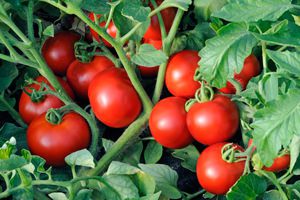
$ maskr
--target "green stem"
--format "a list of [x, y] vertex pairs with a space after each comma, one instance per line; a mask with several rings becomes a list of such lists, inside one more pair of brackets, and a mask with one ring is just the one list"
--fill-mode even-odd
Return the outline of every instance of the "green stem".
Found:
[[[164, 50], [163, 48], [164, 53], [168, 56], [170, 56], [170, 52], [172, 43], [174, 39], [179, 25], [183, 16], [184, 12], [183, 10], [179, 9], [178, 10], [176, 16], [173, 22], [172, 26], [168, 35], [166, 39], [163, 41], [164, 45]], [[167, 64], [167, 62], [160, 65], [156, 83], [152, 99], [152, 102], [155, 104], [159, 101], [162, 91], [164, 83], [165, 75]]]
[[2, 104], [6, 109], [13, 119], [22, 127], [26, 128], [27, 126], [22, 119], [20, 115], [7, 101], [4, 96], [4, 94], [3, 92], [0, 96], [0, 104]]
[[230, 78], [228, 81], [233, 85], [236, 91], [236, 95], [239, 95], [241, 93], [242, 89], [243, 89], [241, 85], [238, 81], [233, 78]]
[[258, 172], [264, 176], [274, 184], [278, 190], [283, 200], [288, 200], [288, 198], [280, 185], [280, 183], [275, 179], [271, 177], [265, 172], [262, 170], [261, 170]]
[[149, 113], [143, 113], [138, 119], [129, 126], [111, 148], [98, 162], [95, 168], [88, 171], [87, 174], [92, 176], [97, 175], [101, 173], [105, 170], [107, 166], [116, 156], [120, 154], [126, 145], [128, 146], [130, 142], [130, 141], [134, 141], [134, 138], [138, 137], [139, 134], [142, 130], [147, 124], [149, 116]]
[[1, 193], [0, 194], [0, 199], [3, 199], [8, 197], [15, 193], [19, 190], [25, 188], [21, 185], [16, 187], [15, 187], [11, 189], [8, 189]]
[[27, 12], [27, 26], [28, 36], [31, 41], [35, 41], [34, 33], [33, 22], [33, 12], [34, 2], [33, 0], [29, 0]]
[[[162, 39], [163, 42], [164, 40], [167, 36], [167, 34], [166, 30], [162, 16], [160, 12], [158, 12], [157, 15], [160, 27]], [[155, 0], [151, 0], [151, 3], [155, 9], [157, 8], [157, 4]]]
[[107, 21], [105, 25], [105, 29], [107, 29], [112, 19], [113, 15], [116, 5], [112, 5], [112, 7], [111, 7]]
[[267, 73], [267, 68], [268, 68], [267, 64], [267, 60], [266, 47], [266, 43], [265, 42], [261, 42], [262, 49], [262, 53], [263, 65], [263, 72], [264, 74]]
[[206, 191], [203, 189], [193, 194], [189, 194], [186, 199], [187, 200], [193, 199], [198, 196], [204, 193]]

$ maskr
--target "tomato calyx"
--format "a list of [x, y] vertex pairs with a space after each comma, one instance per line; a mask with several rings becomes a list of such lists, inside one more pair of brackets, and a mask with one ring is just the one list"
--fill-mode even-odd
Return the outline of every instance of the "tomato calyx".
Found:
[[247, 152], [243, 152], [239, 149], [232, 143], [227, 143], [229, 144], [224, 145], [221, 151], [222, 155], [222, 159], [227, 162], [229, 163], [238, 162], [246, 160], [246, 156], [248, 155], [244, 154]]
[[57, 125], [61, 123], [62, 121], [63, 115], [60, 111], [59, 109], [54, 109], [52, 108], [48, 110], [45, 116], [46, 121], [50, 123], [50, 124]]

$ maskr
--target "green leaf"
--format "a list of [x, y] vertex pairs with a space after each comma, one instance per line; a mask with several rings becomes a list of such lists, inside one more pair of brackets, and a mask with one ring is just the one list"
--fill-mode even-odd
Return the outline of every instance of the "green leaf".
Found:
[[234, 200], [238, 199], [241, 200], [245, 200], [254, 199], [265, 192], [267, 188], [267, 183], [265, 179], [256, 175], [252, 173], [241, 177], [236, 183], [229, 191], [226, 196], [228, 200]]
[[162, 191], [162, 194], [172, 199], [176, 199], [181, 197], [181, 194], [177, 188], [178, 175], [177, 175], [176, 171], [172, 170], [169, 166], [161, 164], [139, 164], [138, 166], [145, 172], [149, 174], [154, 178], [157, 185], [157, 189]]
[[159, 200], [160, 198], [161, 192], [157, 192], [157, 193], [144, 196], [139, 199], [140, 200]]
[[122, 11], [122, 14], [128, 18], [135, 21], [140, 22], [144, 22], [147, 20], [148, 16], [149, 15], [151, 10], [150, 7], [143, 7], [143, 6], [140, 0], [124, 0], [124, 7]]
[[277, 155], [282, 146], [282, 145], [287, 146], [290, 142], [294, 134], [300, 134], [300, 124], [296, 122], [300, 117], [300, 90], [295, 89], [291, 89], [287, 94], [279, 96], [277, 100], [266, 104], [266, 107], [257, 111], [254, 116], [254, 122], [251, 126], [254, 128], [253, 132], [254, 142], [257, 146], [257, 150], [263, 163], [267, 166], [270, 166]]
[[227, 4], [219, 11], [213, 13], [213, 16], [217, 17], [233, 22], [255, 22], [260, 20], [271, 21], [275, 21], [285, 12], [292, 8], [291, 0], [229, 0]]
[[132, 179], [135, 184], [139, 190], [139, 193], [142, 195], [150, 195], [154, 193], [155, 192], [156, 184], [154, 178], [150, 175], [149, 174], [142, 171], [140, 171], [132, 177]]
[[104, 178], [121, 196], [122, 198], [122, 200], [134, 198], [138, 198], [139, 196], [138, 190], [137, 188], [132, 181], [128, 176], [120, 175], [105, 175]]
[[73, 166], [73, 165], [80, 166], [88, 167], [93, 168], [95, 167], [94, 159], [91, 153], [86, 149], [83, 149], [72, 153], [65, 157], [65, 160], [68, 165]]
[[299, 180], [294, 183], [290, 185], [286, 185], [287, 193], [289, 199], [294, 199], [292, 200], [299, 199], [300, 197], [300, 182]]
[[82, 0], [81, 7], [86, 10], [90, 12], [92, 12], [96, 14], [103, 14], [101, 15], [108, 13], [110, 11], [110, 7], [108, 3], [110, 1], [106, 0]]
[[[14, 107], [15, 106], [16, 102], [15, 98], [10, 98], [5, 95], [1, 95], [0, 93], [0, 111], [8, 111], [8, 108], [9, 106]], [[8, 106], [6, 105], [10, 105]]]
[[197, 161], [199, 157], [199, 152], [195, 146], [191, 145], [188, 146], [182, 149], [176, 149], [172, 154], [174, 157], [182, 160], [181, 164], [184, 168], [188, 169], [193, 172], [196, 172], [196, 167]]
[[300, 27], [286, 20], [282, 21], [284, 22], [280, 22], [280, 27], [274, 31], [268, 32], [261, 34], [257, 33], [253, 33], [253, 34], [257, 39], [262, 40], [266, 42], [274, 44], [287, 46], [298, 47], [300, 46], [300, 37], [299, 35]]
[[113, 146], [114, 142], [110, 140], [103, 138], [102, 137], [102, 142], [105, 152], [109, 151], [112, 146]]
[[108, 175], [112, 174], [115, 175], [132, 175], [137, 173], [141, 171], [139, 168], [129, 165], [129, 164], [116, 161], [112, 161], [108, 168], [107, 172], [105, 173]]
[[0, 93], [9, 87], [12, 82], [18, 75], [18, 71], [15, 65], [15, 64], [4, 61], [0, 67], [0, 72], [1, 70], [0, 77]]
[[4, 172], [11, 171], [15, 169], [20, 168], [26, 165], [27, 163], [27, 162], [23, 157], [19, 156], [13, 154], [9, 159], [2, 160], [1, 158], [0, 163], [0, 172]]
[[121, 161], [132, 165], [137, 166], [138, 163], [140, 163], [140, 160], [143, 149], [143, 143], [141, 142], [135, 143], [137, 144], [132, 145], [122, 153], [120, 157], [121, 157]]
[[297, 76], [300, 77], [300, 69], [299, 65], [300, 61], [300, 53], [298, 52], [292, 52], [288, 51], [280, 52], [275, 51], [267, 50], [267, 54], [279, 67], [279, 68]]
[[161, 50], [157, 50], [153, 45], [147, 44], [142, 44], [138, 50], [138, 51], [131, 59], [131, 61], [138, 65], [142, 66], [151, 67], [158, 66], [161, 64], [166, 62], [168, 58]]
[[82, 189], [75, 195], [77, 196], [73, 199], [76, 200], [92, 200], [92, 193], [93, 191], [89, 189]]
[[154, 164], [159, 161], [162, 155], [162, 153], [163, 149], [161, 145], [155, 141], [149, 141], [149, 142], [146, 147], [144, 153], [144, 157], [146, 165], [147, 164]]
[[275, 190], [272, 190], [268, 191], [264, 194], [262, 198], [264, 199], [262, 200], [283, 200], [281, 195], [279, 191]]
[[260, 81], [259, 82], [258, 86], [259, 92], [262, 98], [264, 98], [264, 102], [268, 102], [277, 99], [278, 95], [279, 95], [278, 88], [279, 88], [278, 77], [276, 73], [271, 73], [267, 76], [263, 76], [265, 77]]
[[215, 37], [207, 40], [206, 45], [199, 53], [201, 59], [199, 63], [200, 67], [200, 72], [205, 80], [213, 86], [220, 88], [225, 86], [228, 78], [233, 78], [235, 72], [239, 73], [243, 67], [244, 62], [245, 58], [251, 54], [253, 48], [257, 43], [257, 41], [251, 33], [247, 29], [246, 24], [240, 24], [232, 23], [225, 26], [218, 31], [218, 35]]
[[53, 37], [54, 35], [54, 25], [52, 24], [48, 26], [43, 30], [43, 35], [46, 36]]
[[194, 12], [196, 16], [197, 19], [199, 19], [198, 21], [200, 21], [200, 19], [203, 19], [206, 21], [209, 20], [210, 17], [212, 13], [217, 11], [219, 10], [226, 4], [227, 0], [194, 0]]
[[160, 6], [159, 5], [160, 10], [170, 7], [176, 7], [182, 10], [187, 11], [192, 2], [191, 0], [164, 0]]
[[64, 194], [66, 193], [58, 192], [52, 192], [54, 193], [50, 193], [49, 196], [51, 199], [56, 200], [67, 200], [68, 199], [66, 195]]
[[26, 134], [26, 129], [24, 128], [18, 127], [14, 124], [10, 123], [5, 123], [0, 129], [0, 143], [4, 143], [4, 142], [9, 140], [11, 137], [15, 137], [17, 142], [16, 147], [17, 145], [17, 149], [21, 149], [25, 148], [28, 149], [27, 145]]
[[300, 155], [299, 157], [300, 151], [300, 136], [294, 135], [292, 139], [292, 141], [290, 145], [290, 155], [291, 157], [289, 171], [296, 175], [300, 175]]

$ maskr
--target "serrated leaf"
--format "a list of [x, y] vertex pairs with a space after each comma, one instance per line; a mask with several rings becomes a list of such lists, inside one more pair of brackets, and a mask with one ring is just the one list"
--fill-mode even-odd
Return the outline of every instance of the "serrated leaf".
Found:
[[82, 149], [82, 150], [77, 151], [65, 157], [65, 160], [68, 165], [73, 166], [73, 165], [80, 166], [88, 167], [93, 168], [95, 167], [94, 159], [91, 153], [86, 149]]
[[280, 45], [290, 46], [295, 47], [299, 47], [300, 45], [300, 37], [299, 35], [300, 27], [286, 20], [285, 20], [283, 24], [279, 27], [281, 28], [275, 32], [270, 32], [262, 34], [257, 33], [253, 33], [253, 34], [257, 39], [265, 41], [269, 43]]
[[213, 86], [220, 88], [224, 87], [228, 78], [233, 78], [235, 72], [239, 73], [243, 67], [244, 62], [245, 58], [251, 54], [253, 47], [257, 44], [257, 40], [255, 38], [247, 29], [246, 24], [231, 23], [225, 26], [219, 30], [217, 36], [206, 41], [206, 46], [201, 50], [199, 54], [201, 58], [199, 63], [200, 67], [200, 72], [205, 80]]
[[176, 7], [185, 11], [187, 11], [192, 2], [191, 0], [164, 0], [160, 6], [159, 5], [160, 10], [170, 7]]
[[131, 61], [138, 65], [142, 66], [151, 67], [158, 66], [161, 64], [166, 62], [168, 58], [161, 50], [157, 50], [153, 45], [148, 44], [145, 44], [141, 45], [138, 51], [131, 59]]
[[140, 0], [124, 0], [124, 7], [122, 11], [122, 14], [128, 18], [135, 21], [140, 22], [144, 22], [147, 20], [148, 16], [149, 15], [151, 10], [150, 7], [145, 7], [142, 5]]
[[0, 172], [4, 172], [11, 171], [15, 169], [20, 168], [26, 165], [27, 163], [27, 162], [23, 157], [19, 156], [13, 154], [9, 159], [2, 160], [1, 158], [0, 163]]
[[96, 14], [105, 14], [109, 12], [110, 11], [110, 7], [108, 3], [110, 1], [106, 0], [82, 0], [81, 7], [86, 10], [90, 12], [92, 12]]
[[213, 13], [213, 16], [217, 17], [233, 22], [255, 22], [260, 20], [271, 21], [276, 21], [281, 15], [288, 10], [293, 7], [290, 0], [229, 0], [227, 4], [219, 11]]
[[105, 173], [108, 175], [112, 174], [119, 175], [132, 175], [137, 173], [141, 171], [139, 168], [129, 165], [129, 164], [116, 161], [112, 161], [108, 168], [107, 172]]
[[175, 151], [172, 154], [174, 157], [182, 160], [181, 164], [184, 168], [188, 169], [193, 172], [196, 172], [196, 167], [197, 161], [199, 157], [199, 152], [195, 146], [191, 145], [190, 145], [182, 149], [173, 150]]
[[137, 188], [132, 181], [128, 176], [120, 175], [105, 175], [104, 178], [121, 196], [122, 198], [122, 200], [128, 199], [132, 199], [140, 197], [139, 196], [138, 190]]
[[300, 134], [300, 124], [296, 122], [300, 119], [300, 90], [295, 89], [291, 89], [287, 94], [279, 96], [278, 99], [267, 104], [264, 108], [257, 111], [254, 116], [254, 122], [251, 126], [254, 128], [253, 132], [254, 142], [257, 146], [257, 150], [263, 163], [267, 166], [270, 166], [277, 155], [282, 146], [287, 146], [290, 142], [294, 134]]
[[203, 19], [207, 21], [210, 17], [212, 13], [217, 11], [219, 10], [226, 4], [227, 0], [194, 0], [194, 8], [195, 6], [194, 12], [198, 20], [199, 19]]
[[163, 195], [168, 197], [172, 199], [176, 199], [181, 197], [181, 194], [177, 188], [178, 175], [177, 175], [176, 171], [175, 171], [168, 166], [167, 165], [159, 164], [139, 164], [138, 166], [145, 172], [149, 174], [154, 178], [157, 185], [158, 190], [161, 190]]
[[162, 155], [162, 153], [163, 149], [161, 145], [155, 141], [149, 141], [149, 142], [146, 147], [144, 153], [144, 157], [146, 165], [147, 164], [154, 164], [159, 161]]
[[9, 87], [12, 82], [18, 75], [18, 71], [15, 65], [15, 64], [3, 61], [2, 65], [0, 67], [0, 72], [1, 70], [0, 77], [0, 93]]
[[229, 191], [226, 196], [228, 200], [234, 200], [238, 199], [241, 200], [245, 200], [254, 199], [265, 192], [267, 188], [267, 183], [265, 179], [256, 175], [252, 173], [241, 177], [236, 183]]
[[292, 52], [288, 51], [280, 52], [275, 51], [267, 50], [267, 54], [279, 67], [279, 68], [287, 71], [299, 77], [300, 77], [300, 69], [299, 65], [300, 61], [300, 53], [298, 52]]

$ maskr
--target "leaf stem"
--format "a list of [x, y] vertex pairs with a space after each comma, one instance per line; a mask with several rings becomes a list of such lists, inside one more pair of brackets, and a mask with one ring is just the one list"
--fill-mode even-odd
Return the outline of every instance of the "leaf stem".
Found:
[[268, 70], [266, 69], [268, 69], [267, 62], [266, 46], [266, 42], [262, 41], [261, 44], [262, 48], [262, 52], [263, 66], [263, 72], [264, 74], [267, 73]]
[[29, 0], [27, 12], [27, 26], [28, 36], [31, 41], [34, 41], [35, 40], [34, 35], [33, 20], [33, 12], [34, 2], [33, 0]]

